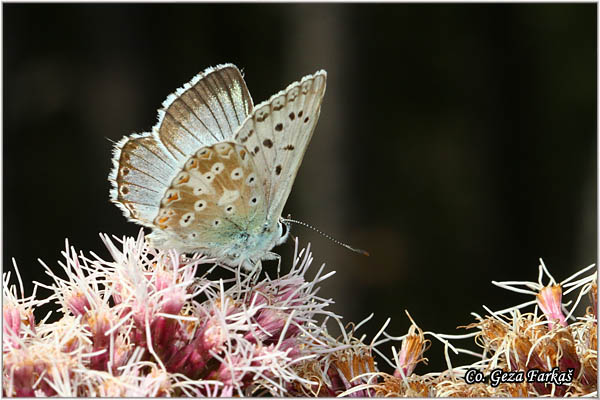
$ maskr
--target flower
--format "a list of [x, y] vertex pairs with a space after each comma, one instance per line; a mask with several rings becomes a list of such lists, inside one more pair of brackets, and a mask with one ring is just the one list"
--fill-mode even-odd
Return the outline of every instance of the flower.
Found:
[[397, 378], [405, 378], [411, 375], [414, 369], [419, 362], [427, 360], [422, 356], [428, 347], [429, 341], [424, 338], [423, 332], [414, 322], [407, 311], [407, 314], [412, 323], [408, 333], [402, 340], [401, 352], [395, 357], [397, 367], [393, 374]]
[[553, 285], [551, 286], [543, 287], [536, 296], [538, 304], [548, 320], [548, 326], [551, 330], [555, 322], [557, 322], [564, 327], [567, 323], [561, 309], [562, 305], [562, 289], [560, 285]]
[[[503, 282], [496, 285], [518, 292], [537, 295], [535, 300], [499, 312], [486, 309], [489, 314], [466, 327], [474, 331], [463, 335], [442, 334], [421, 330], [407, 313], [411, 323], [407, 334], [397, 338], [386, 333], [389, 319], [371, 341], [356, 333], [373, 315], [356, 324], [343, 324], [341, 317], [328, 309], [334, 300], [317, 297], [320, 283], [333, 276], [334, 272], [325, 273], [323, 264], [311, 280], [306, 277], [313, 260], [309, 247], [299, 250], [297, 239], [290, 272], [272, 279], [258, 267], [251, 272], [214, 264], [214, 260], [198, 255], [191, 256], [150, 248], [142, 232], [137, 238], [113, 239], [101, 236], [110, 253], [110, 260], [84, 256], [67, 243], [63, 261], [64, 279], [43, 263], [53, 285], [36, 284], [32, 296], [26, 296], [15, 264], [19, 290], [11, 282], [11, 271], [3, 274], [3, 394], [7, 396], [115, 397], [168, 396], [200, 397], [265, 395], [272, 396], [480, 396], [589, 395], [597, 391], [597, 311], [589, 306], [583, 316], [575, 317], [577, 304], [588, 293], [595, 307], [598, 290], [592, 275], [574, 280], [595, 266], [587, 267], [558, 284], [541, 263], [539, 282]], [[482, 382], [467, 384], [464, 379], [467, 369], [487, 372], [499, 368], [507, 371], [537, 368], [543, 371], [573, 369], [573, 381], [567, 385], [538, 382], [502, 383], [494, 387]], [[420, 375], [415, 372], [416, 364], [425, 363], [430, 341], [427, 337], [443, 342], [447, 370]], [[34, 319], [35, 308], [52, 302], [59, 317], [55, 322]], [[453, 366], [449, 352], [473, 355], [477, 360], [471, 365]], [[455, 346], [451, 341], [475, 338], [481, 353]], [[380, 347], [391, 342], [401, 343], [399, 353], [393, 345], [391, 361]], [[45, 300], [36, 297], [38, 287], [48, 288], [52, 293]], [[562, 298], [577, 290], [577, 297], [572, 306]], [[542, 284], [542, 276], [549, 276], [550, 283]], [[538, 304], [530, 313], [523, 309]], [[219, 278], [212, 276], [219, 269]]]

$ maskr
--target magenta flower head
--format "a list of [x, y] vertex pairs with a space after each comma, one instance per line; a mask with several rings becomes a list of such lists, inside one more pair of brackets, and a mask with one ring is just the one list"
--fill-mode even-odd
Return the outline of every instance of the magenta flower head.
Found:
[[21, 340], [24, 336], [28, 335], [28, 331], [35, 330], [35, 319], [33, 313], [33, 304], [27, 302], [22, 299], [17, 298], [13, 285], [11, 290], [5, 290], [3, 298], [3, 348], [19, 348]]
[[[112, 257], [108, 261], [94, 255], [87, 257], [67, 245], [60, 263], [63, 279], [44, 263], [47, 274], [54, 280], [53, 285], [36, 284], [33, 295], [26, 298], [16, 269], [21, 294], [10, 281], [10, 272], [3, 275], [3, 395], [8, 396], [111, 397], [174, 396], [202, 397], [263, 396], [432, 396], [490, 396], [583, 395], [595, 393], [597, 378], [597, 317], [589, 308], [583, 317], [573, 318], [578, 301], [589, 293], [595, 298], [594, 276], [575, 279], [592, 267], [587, 267], [558, 285], [542, 265], [539, 283], [523, 282], [527, 289], [514, 290], [538, 296], [533, 301], [491, 314], [469, 326], [478, 330], [468, 335], [449, 335], [423, 331], [413, 322], [406, 336], [394, 337], [384, 332], [390, 319], [370, 341], [357, 333], [370, 317], [357, 324], [342, 322], [342, 318], [329, 309], [333, 301], [316, 296], [320, 283], [334, 275], [320, 267], [312, 280], [306, 277], [313, 260], [308, 248], [299, 252], [297, 240], [290, 271], [272, 280], [258, 265], [251, 271], [219, 265], [201, 255], [188, 256], [150, 247], [142, 233], [136, 238], [111, 239], [103, 234], [102, 238]], [[495, 388], [481, 383], [470, 385], [463, 379], [468, 368], [484, 371], [503, 369], [573, 370], [573, 380], [568, 386], [539, 383], [516, 386], [503, 383]], [[429, 341], [424, 336], [438, 338], [444, 345], [448, 370], [419, 375], [414, 367], [424, 360]], [[448, 339], [474, 338], [484, 351], [477, 353], [454, 346]], [[478, 360], [471, 366], [451, 366], [451, 352], [475, 355]], [[36, 320], [33, 313], [37, 306], [52, 302], [57, 318]], [[402, 343], [398, 353], [392, 345], [393, 361], [379, 348], [389, 342]], [[580, 293], [569, 310], [561, 298], [576, 290]], [[51, 290], [50, 296], [42, 300], [35, 297], [39, 286]], [[515, 281], [496, 284], [512, 290]], [[520, 312], [526, 307], [538, 305], [533, 312]], [[551, 282], [541, 284], [545, 272]], [[212, 277], [219, 268], [219, 278]]]

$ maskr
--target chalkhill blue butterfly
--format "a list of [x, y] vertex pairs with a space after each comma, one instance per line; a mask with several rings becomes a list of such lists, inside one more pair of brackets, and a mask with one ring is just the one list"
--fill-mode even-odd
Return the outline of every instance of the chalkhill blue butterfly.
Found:
[[255, 107], [239, 69], [230, 63], [205, 70], [166, 99], [158, 113], [158, 122], [149, 132], [125, 137], [115, 145], [113, 161], [114, 167], [109, 176], [112, 187], [110, 197], [129, 219], [153, 230], [147, 238], [151, 246], [162, 249], [176, 249], [181, 252], [201, 252], [225, 264], [250, 268], [260, 261], [278, 258], [271, 248], [286, 241], [290, 230], [284, 229], [281, 215], [303, 157], [317, 122], [326, 86], [326, 72], [322, 70], [304, 77]]

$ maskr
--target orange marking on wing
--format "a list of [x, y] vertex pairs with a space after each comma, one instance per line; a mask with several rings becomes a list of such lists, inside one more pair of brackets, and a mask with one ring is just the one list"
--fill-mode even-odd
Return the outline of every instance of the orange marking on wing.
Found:
[[179, 199], [179, 197], [178, 193], [173, 193], [175, 194], [171, 194], [167, 199], [167, 202], [170, 202], [175, 201]]
[[212, 153], [211, 151], [207, 151], [206, 153], [199, 155], [199, 158], [205, 160], [210, 160], [212, 155]]

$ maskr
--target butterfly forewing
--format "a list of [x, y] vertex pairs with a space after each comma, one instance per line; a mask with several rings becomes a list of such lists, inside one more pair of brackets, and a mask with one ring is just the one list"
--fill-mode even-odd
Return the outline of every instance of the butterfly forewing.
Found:
[[301, 81], [291, 84], [288, 88], [273, 96], [269, 100], [258, 105], [238, 131], [235, 137], [239, 144], [244, 144], [254, 159], [258, 172], [261, 176], [261, 181], [264, 186], [267, 199], [268, 219], [273, 220], [279, 218], [289, 194], [299, 167], [319, 117], [321, 103], [326, 89], [326, 71], [320, 71], [314, 74], [304, 77]]
[[252, 110], [253, 106], [251, 97], [239, 70], [231, 64], [226, 64], [213, 69], [209, 69], [197, 76], [169, 97], [163, 104], [163, 109], [159, 111], [159, 121], [155, 128], [160, 139], [176, 160], [185, 160], [201, 147], [206, 146], [229, 139]]
[[126, 216], [147, 226], [152, 226], [152, 222], [158, 211], [160, 200], [163, 195], [164, 188], [168, 187], [173, 176], [177, 170], [177, 163], [161, 143], [157, 142], [154, 137], [147, 135], [133, 135], [120, 141], [117, 145], [113, 161], [114, 168], [109, 179], [113, 186], [111, 193], [111, 200], [119, 206]]
[[158, 213], [161, 200], [171, 184], [173, 179], [181, 170], [188, 159], [201, 147], [214, 144], [230, 138], [253, 108], [252, 100], [239, 70], [233, 65], [228, 64], [210, 68], [198, 75], [166, 99], [159, 113], [159, 120], [151, 132], [126, 137], [115, 146], [113, 161], [114, 167], [109, 177], [113, 187], [111, 191], [111, 200], [121, 208], [126, 216], [144, 225], [153, 227], [153, 221]]

